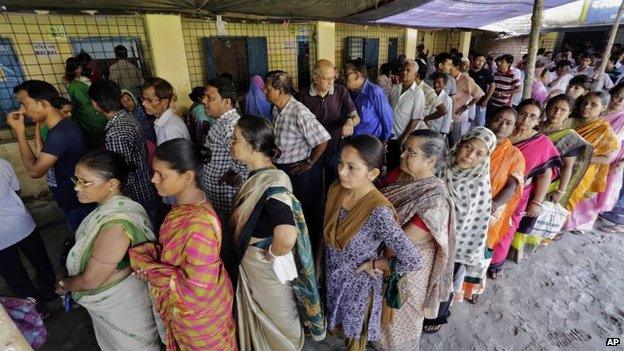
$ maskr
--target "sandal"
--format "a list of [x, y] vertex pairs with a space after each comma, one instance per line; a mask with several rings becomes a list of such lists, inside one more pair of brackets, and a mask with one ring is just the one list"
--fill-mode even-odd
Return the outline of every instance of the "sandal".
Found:
[[474, 305], [476, 305], [478, 303], [479, 299], [479, 295], [474, 294], [471, 298], [466, 298], [467, 301]]
[[430, 334], [436, 333], [441, 329], [442, 325], [440, 324], [438, 325], [424, 325], [423, 328], [423, 332]]
[[551, 240], [555, 241], [558, 241], [562, 239], [564, 234], [563, 233], [561, 230], [560, 232], [556, 234], [554, 238]]
[[618, 225], [606, 226], [607, 225], [597, 228], [601, 231], [606, 233], [615, 234], [624, 234], [624, 225]]
[[488, 275], [490, 279], [495, 280], [501, 279], [503, 276], [502, 271], [495, 272], [491, 271], [488, 271]]

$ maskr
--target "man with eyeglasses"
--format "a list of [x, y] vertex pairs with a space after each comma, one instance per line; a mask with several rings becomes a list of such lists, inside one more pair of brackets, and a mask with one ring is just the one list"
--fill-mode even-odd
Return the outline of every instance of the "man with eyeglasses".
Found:
[[368, 78], [367, 67], [362, 59], [355, 59], [347, 62], [344, 69], [345, 84], [355, 105], [360, 121], [354, 129], [354, 135], [372, 135], [378, 138], [385, 144], [392, 135], [393, 123], [393, 110], [389, 103], [387, 98], [381, 87], [371, 82]]
[[312, 84], [301, 89], [299, 95], [299, 99], [313, 114], [330, 135], [331, 139], [318, 163], [324, 172], [325, 189], [338, 177], [337, 173], [338, 159], [342, 138], [353, 134], [354, 127], [358, 125], [360, 120], [353, 102], [350, 97], [347, 89], [341, 85], [334, 84], [336, 76], [335, 67], [331, 61], [322, 58], [314, 65], [312, 76]]
[[146, 113], [155, 117], [154, 124], [157, 146], [169, 140], [177, 138], [182, 138], [190, 140], [190, 136], [187, 127], [181, 117], [175, 114], [174, 110], [170, 106], [173, 98], [174, 92], [173, 88], [169, 82], [161, 78], [151, 78], [142, 86], [142, 104]]
[[[28, 175], [33, 178], [40, 178], [45, 175], [46, 179], [57, 205], [62, 209], [70, 229], [75, 232], [82, 221], [95, 206], [91, 204], [84, 205], [78, 201], [71, 178], [74, 173], [75, 166], [83, 155], [87, 152], [86, 140], [80, 127], [72, 119], [64, 118], [59, 110], [62, 100], [57, 90], [49, 83], [38, 80], [28, 80], [17, 86], [13, 90], [20, 107], [18, 111], [10, 112], [7, 116], [7, 123], [13, 130], [18, 142], [21, 159]], [[37, 156], [32, 150], [27, 140], [24, 119], [27, 115], [34, 122], [46, 125], [49, 129], [45, 144], [41, 152]]]

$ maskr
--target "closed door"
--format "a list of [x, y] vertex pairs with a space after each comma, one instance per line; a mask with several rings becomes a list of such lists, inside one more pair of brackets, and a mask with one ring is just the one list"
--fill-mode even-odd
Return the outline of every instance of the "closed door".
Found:
[[297, 36], [297, 51], [298, 73], [298, 85], [299, 89], [306, 86], [310, 85], [310, 59], [309, 40], [309, 36]]
[[8, 113], [19, 108], [19, 104], [14, 97], [13, 88], [24, 81], [24, 77], [23, 72], [16, 55], [11, 42], [9, 38], [0, 38], [0, 127], [4, 128], [8, 127], [6, 123], [6, 117]]
[[212, 54], [217, 75], [227, 73], [232, 75], [237, 91], [241, 92], [246, 90], [249, 80], [248, 59], [246, 38], [217, 38], [211, 40]]

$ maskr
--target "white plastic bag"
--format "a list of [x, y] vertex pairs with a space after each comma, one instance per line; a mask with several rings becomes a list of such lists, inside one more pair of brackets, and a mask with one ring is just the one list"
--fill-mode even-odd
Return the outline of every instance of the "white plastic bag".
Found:
[[298, 277], [297, 269], [292, 252], [291, 251], [284, 255], [275, 257], [272, 264], [273, 269], [281, 283], [284, 284], [289, 281], [291, 281]]

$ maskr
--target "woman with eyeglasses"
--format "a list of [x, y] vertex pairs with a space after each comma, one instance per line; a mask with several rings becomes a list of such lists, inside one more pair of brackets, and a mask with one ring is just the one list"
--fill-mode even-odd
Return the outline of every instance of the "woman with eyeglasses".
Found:
[[99, 150], [86, 155], [77, 163], [73, 179], [78, 198], [81, 203], [97, 203], [97, 207], [81, 223], [76, 233], [76, 243], [69, 252], [66, 265], [70, 276], [57, 282], [56, 291], [64, 297], [65, 307], [69, 308], [72, 300], [87, 309], [91, 317], [99, 347], [103, 350], [160, 350], [160, 344], [147, 285], [133, 276], [128, 255], [129, 248], [156, 239], [152, 229], [150, 220], [142, 206], [122, 194], [122, 189], [131, 168], [121, 155], [109, 151]]
[[525, 159], [525, 169], [523, 191], [519, 202], [511, 218], [511, 226], [496, 246], [494, 246], [492, 261], [489, 270], [492, 279], [498, 278], [511, 247], [514, 247], [510, 257], [517, 262], [522, 258], [525, 242], [536, 245], [540, 243], [541, 239], [530, 235], [541, 210], [542, 204], [546, 197], [551, 181], [557, 176], [562, 163], [559, 152], [551, 140], [545, 135], [535, 130], [542, 118], [542, 107], [540, 103], [532, 99], [525, 99], [519, 104], [515, 131], [510, 138], [511, 142], [521, 151]]
[[402, 146], [400, 167], [390, 172], [382, 181], [380, 185], [381, 191], [395, 207], [401, 227], [422, 255], [422, 269], [406, 273], [404, 283], [401, 287], [406, 301], [400, 309], [384, 308], [381, 339], [377, 346], [377, 350], [418, 350], [424, 318], [436, 318], [440, 301], [448, 299], [452, 280], [454, 261], [452, 253], [455, 241], [455, 228], [453, 203], [443, 180], [435, 176], [436, 170], [445, 162], [447, 151], [445, 139], [437, 132], [425, 129], [412, 132]]

